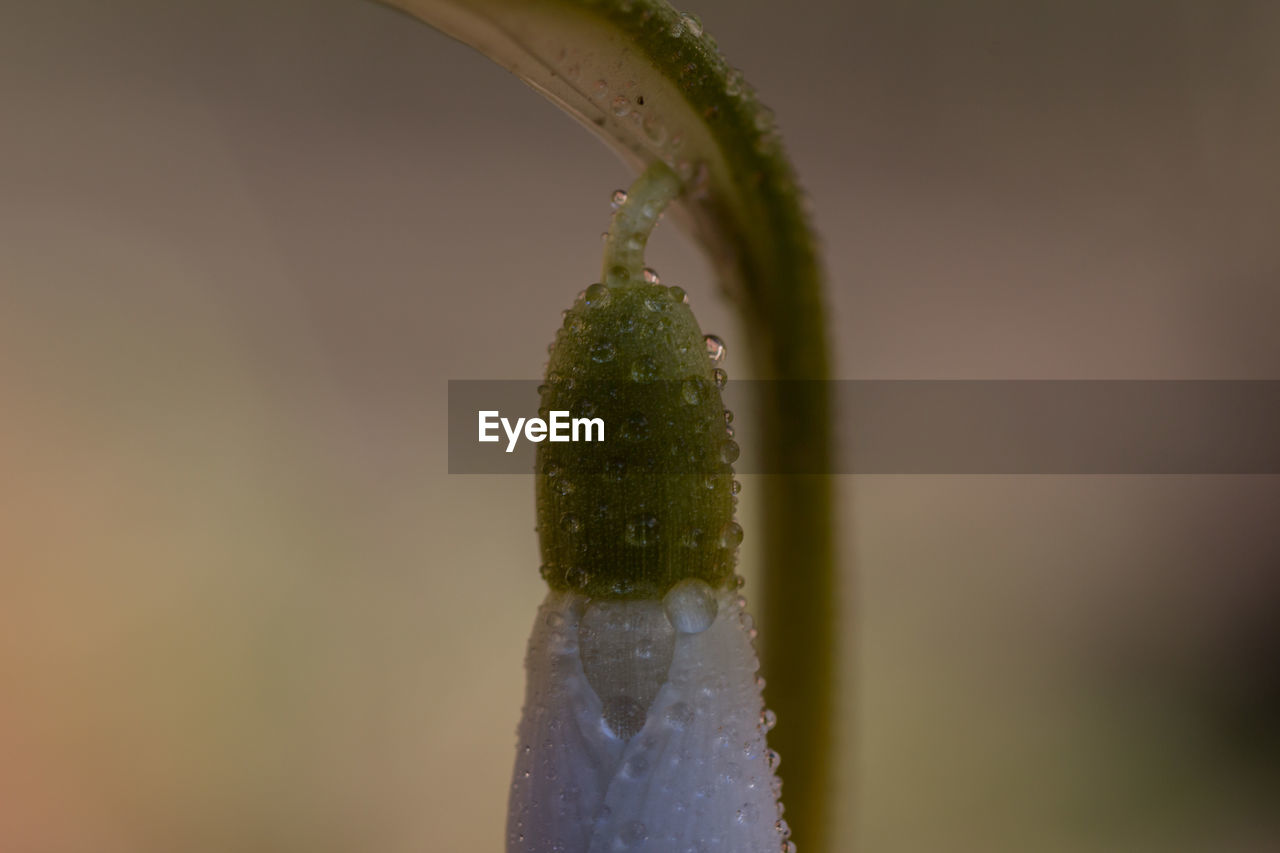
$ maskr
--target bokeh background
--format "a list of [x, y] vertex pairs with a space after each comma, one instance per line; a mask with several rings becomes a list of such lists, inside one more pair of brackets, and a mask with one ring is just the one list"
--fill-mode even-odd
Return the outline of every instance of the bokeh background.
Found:
[[[531, 478], [446, 475], [446, 380], [536, 377], [561, 310], [597, 273], [609, 192], [630, 176], [596, 140], [491, 63], [408, 18], [362, 0], [68, 0], [0, 4], [0, 850], [22, 853], [500, 850], [525, 642], [539, 597]], [[1280, 378], [1280, 5], [1266, 0], [864, 0], [802, 4], [687, 0], [776, 112], [825, 238], [838, 378]], [[838, 798], [843, 849], [865, 853], [937, 851], [1265, 851], [1280, 845], [1280, 538], [1280, 477], [866, 477], [840, 478], [845, 630]], [[669, 225], [654, 238], [651, 263], [690, 292], [705, 327], [728, 339], [731, 375], [745, 375], [748, 349], [697, 250]], [[747, 480], [743, 507], [749, 547], [760, 480]]]

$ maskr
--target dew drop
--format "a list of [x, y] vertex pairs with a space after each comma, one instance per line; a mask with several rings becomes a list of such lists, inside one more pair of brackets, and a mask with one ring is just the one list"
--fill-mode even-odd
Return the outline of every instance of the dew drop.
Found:
[[582, 526], [580, 519], [572, 513], [566, 513], [561, 516], [559, 523], [561, 530], [571, 533], [581, 532]]
[[739, 458], [740, 452], [739, 445], [731, 438], [725, 440], [721, 445], [719, 454], [721, 461], [731, 464]]
[[757, 130], [763, 132], [767, 132], [773, 128], [775, 121], [773, 111], [769, 108], [761, 104], [758, 107], [754, 120], [754, 124]]
[[742, 90], [744, 75], [740, 69], [734, 68], [729, 71], [726, 80], [726, 93], [731, 97], [737, 97], [742, 94]]
[[713, 371], [713, 380], [717, 390], [723, 390], [727, 384], [728, 378], [727, 373], [722, 369], [716, 367]]
[[628, 521], [624, 533], [624, 540], [629, 545], [636, 547], [646, 547], [656, 542], [658, 538], [658, 521], [656, 517], [649, 514], [634, 517]]
[[742, 487], [740, 482], [734, 479], [731, 484], [731, 488], [730, 490], [732, 495], [736, 495], [740, 494]]
[[791, 834], [791, 829], [788, 823], [785, 819], [781, 818], [775, 822], [775, 829], [784, 840], [790, 838]]
[[660, 279], [658, 273], [651, 268], [645, 267], [642, 272], [642, 278], [645, 283], [652, 284], [660, 284]]
[[605, 341], [594, 345], [590, 352], [590, 357], [593, 362], [601, 364], [611, 362], [614, 358], [616, 354], [616, 348], [611, 342]]
[[697, 634], [706, 630], [714, 623], [718, 610], [718, 606], [714, 592], [708, 584], [696, 578], [687, 578], [674, 585], [663, 599], [663, 606], [668, 619], [678, 632], [689, 634]]
[[616, 286], [627, 284], [630, 280], [630, 274], [625, 267], [618, 265], [610, 268], [606, 274], [606, 284]]
[[628, 194], [626, 190], [622, 189], [616, 189], [611, 196], [611, 206], [615, 211], [622, 206], [628, 199]]
[[781, 762], [781, 756], [776, 750], [770, 749], [766, 753], [766, 760], [770, 769], [776, 771]]
[[718, 336], [709, 334], [704, 337], [704, 342], [708, 356], [712, 363], [717, 363], [722, 362], [726, 354], [726, 348], [724, 342]]
[[631, 111], [631, 105], [629, 100], [626, 96], [618, 95], [612, 101], [613, 114], [618, 117], [626, 117]]
[[585, 305], [590, 308], [598, 308], [606, 306], [612, 298], [606, 285], [602, 283], [596, 283], [589, 286], [586, 290], [583, 297]]
[[649, 426], [648, 421], [644, 414], [639, 412], [635, 412], [629, 416], [627, 421], [623, 426], [621, 430], [623, 438], [632, 441], [641, 441], [646, 440], [649, 436]]
[[725, 408], [724, 413], [724, 420], [726, 425], [732, 424], [734, 420], [734, 416], [731, 410]]
[[[644, 306], [648, 311], [661, 314], [669, 309], [670, 303], [668, 299], [651, 297], [646, 297], [643, 301]], [[665, 328], [665, 321], [658, 320], [657, 328]]]
[[743, 531], [740, 525], [736, 522], [730, 521], [722, 529], [719, 540], [721, 548], [732, 550], [739, 547], [743, 539]]
[[775, 712], [770, 709], [765, 709], [761, 714], [761, 725], [766, 732], [771, 730], [777, 725], [777, 717]]
[[671, 295], [674, 300], [688, 306], [689, 300], [687, 293], [681, 288], [677, 286], [672, 286], [670, 290]]
[[684, 402], [689, 405], [696, 405], [702, 402], [705, 396], [705, 380], [689, 379], [682, 383], [681, 391]]
[[632, 363], [631, 370], [631, 377], [633, 381], [640, 382], [650, 382], [657, 378], [658, 366], [655, 360], [647, 355], [637, 359]]

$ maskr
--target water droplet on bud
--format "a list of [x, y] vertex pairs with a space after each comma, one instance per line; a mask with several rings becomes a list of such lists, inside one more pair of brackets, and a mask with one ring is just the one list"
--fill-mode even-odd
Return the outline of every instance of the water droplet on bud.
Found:
[[718, 611], [718, 606], [714, 592], [709, 585], [698, 579], [688, 578], [674, 585], [663, 599], [663, 606], [668, 619], [678, 632], [689, 634], [700, 633], [708, 629], [714, 622]]
[[743, 540], [743, 530], [739, 524], [731, 521], [725, 525], [721, 532], [720, 539], [720, 544], [722, 548], [732, 550], [738, 548]]
[[633, 381], [640, 382], [651, 382], [656, 378], [658, 371], [658, 366], [655, 360], [648, 356], [643, 356], [632, 363], [631, 372], [631, 377]]
[[602, 307], [608, 304], [611, 298], [607, 286], [602, 283], [595, 283], [588, 287], [583, 295], [583, 299], [586, 306], [592, 308], [597, 308]]
[[637, 547], [646, 547], [656, 542], [658, 538], [658, 519], [654, 516], [648, 514], [635, 517], [628, 522], [625, 529], [624, 538], [627, 544]]

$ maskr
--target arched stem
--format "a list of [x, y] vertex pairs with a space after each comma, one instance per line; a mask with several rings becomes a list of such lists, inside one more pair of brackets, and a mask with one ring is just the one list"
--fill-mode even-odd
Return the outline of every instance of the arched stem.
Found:
[[650, 234], [667, 205], [681, 194], [682, 184], [677, 175], [663, 162], [655, 161], [640, 175], [626, 192], [626, 197], [614, 214], [607, 237], [604, 253], [602, 280], [610, 287], [641, 280], [644, 266], [644, 250]]

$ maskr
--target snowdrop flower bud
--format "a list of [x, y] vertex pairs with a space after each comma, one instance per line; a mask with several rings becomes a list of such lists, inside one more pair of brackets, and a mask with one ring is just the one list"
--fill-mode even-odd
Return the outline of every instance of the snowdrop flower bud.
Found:
[[537, 502], [544, 577], [551, 588], [537, 615], [526, 658], [527, 686], [509, 805], [507, 853], [605, 853], [609, 851], [769, 853], [794, 849], [782, 812], [776, 755], [765, 744], [772, 717], [764, 711], [751, 625], [734, 571], [742, 530], [733, 519], [735, 446], [725, 430], [719, 338], [713, 357], [680, 289], [664, 287], [643, 273], [642, 248], [659, 210], [680, 189], [676, 177], [660, 164], [644, 174], [619, 205], [606, 254], [605, 282], [590, 286], [567, 313], [551, 355], [541, 406], [604, 419], [604, 443], [540, 443], [538, 450]]

